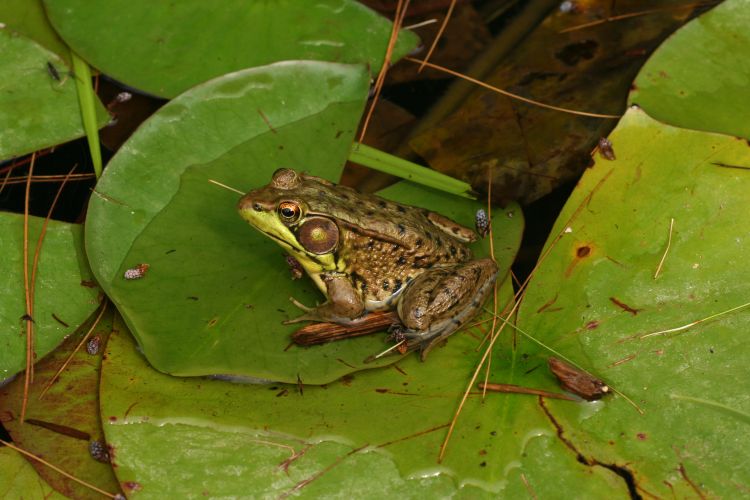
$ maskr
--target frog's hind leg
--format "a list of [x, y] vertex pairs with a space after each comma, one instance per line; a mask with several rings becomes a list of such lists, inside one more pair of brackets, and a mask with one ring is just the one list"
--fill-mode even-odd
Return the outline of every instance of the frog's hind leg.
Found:
[[411, 351], [420, 349], [423, 361], [435, 345], [462, 327], [479, 312], [487, 298], [493, 292], [498, 267], [492, 259], [482, 259], [433, 268], [427, 271], [411, 282], [398, 303], [398, 313], [404, 326], [401, 332], [406, 344], [406, 350]]

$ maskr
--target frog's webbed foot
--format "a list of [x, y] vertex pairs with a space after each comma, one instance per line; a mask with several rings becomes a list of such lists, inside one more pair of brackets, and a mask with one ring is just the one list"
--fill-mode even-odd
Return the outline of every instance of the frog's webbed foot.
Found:
[[420, 350], [423, 361], [435, 345], [462, 327], [477, 314], [492, 291], [497, 273], [497, 265], [490, 259], [483, 259], [434, 268], [416, 278], [403, 293], [398, 305], [398, 313], [404, 326], [393, 339], [398, 342], [389, 353], [403, 353]]

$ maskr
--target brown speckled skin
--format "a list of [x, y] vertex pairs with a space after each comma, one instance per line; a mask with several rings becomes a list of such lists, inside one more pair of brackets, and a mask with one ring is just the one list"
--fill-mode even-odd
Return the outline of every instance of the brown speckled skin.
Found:
[[[306, 217], [317, 215], [330, 217], [338, 224], [341, 236], [336, 250], [337, 260], [344, 259], [346, 272], [367, 305], [367, 310], [386, 309], [385, 305], [378, 307], [376, 303], [383, 302], [401, 290], [407, 283], [435, 265], [466, 261], [471, 258], [471, 252], [462, 241], [472, 241], [477, 237], [473, 231], [431, 211], [389, 201], [376, 196], [360, 193], [350, 188], [333, 184], [323, 179], [295, 172], [299, 180], [284, 179], [248, 193], [243, 199], [247, 203], [258, 203], [266, 210], [275, 212], [280, 201], [296, 201], [302, 209], [302, 216], [291, 228], [302, 226]], [[436, 225], [431, 217], [443, 226]]]
[[[369, 311], [396, 309], [405, 328], [401, 333], [407, 341], [406, 350], [421, 349], [423, 357], [438, 342], [463, 326], [477, 313], [493, 289], [498, 267], [491, 259], [472, 260], [471, 252], [464, 243], [477, 239], [474, 232], [443, 216], [427, 210], [396, 203], [288, 169], [281, 169], [274, 173], [271, 184], [250, 192], [239, 201], [238, 210], [250, 223], [286, 248], [302, 265], [328, 299], [326, 303], [313, 309], [304, 308], [308, 313], [297, 320], [309, 319], [347, 324], [355, 321]], [[292, 209], [293, 215], [285, 219], [282, 212]], [[308, 220], [310, 225], [300, 231]]]

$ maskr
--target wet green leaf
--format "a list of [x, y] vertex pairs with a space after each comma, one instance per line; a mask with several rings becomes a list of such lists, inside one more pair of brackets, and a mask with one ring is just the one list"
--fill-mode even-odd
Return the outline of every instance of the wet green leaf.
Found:
[[640, 71], [629, 99], [631, 103], [641, 105], [651, 116], [668, 123], [683, 127], [723, 133], [750, 138], [750, 103], [747, 90], [750, 83], [750, 60], [747, 56], [747, 49], [750, 44], [750, 33], [747, 28], [750, 18], [747, 1], [741, 0], [727, 0], [709, 12], [692, 21], [678, 31], [659, 48]]
[[[56, 55], [29, 39], [5, 29], [0, 29], [0, 51], [4, 56], [0, 61], [0, 114], [0, 127], [3, 131], [0, 141], [0, 160], [20, 155], [65, 142], [84, 135], [74, 80], [64, 62]], [[100, 102], [96, 100], [98, 122], [101, 127], [110, 118]], [[48, 66], [54, 67], [57, 77], [53, 76]]]
[[[368, 74], [361, 68], [328, 63], [300, 62], [277, 64], [222, 77], [192, 90], [165, 106], [133, 136], [110, 163], [91, 202], [87, 224], [87, 251], [98, 279], [120, 310], [155, 368], [178, 375], [232, 374], [295, 382], [299, 376], [306, 383], [325, 383], [363, 366], [363, 359], [383, 348], [382, 338], [376, 336], [311, 348], [286, 350], [294, 326], [283, 326], [281, 321], [299, 314], [289, 302], [290, 295], [310, 305], [321, 297], [309, 280], [292, 281], [281, 248], [249, 227], [235, 211], [238, 196], [207, 182], [212, 178], [244, 191], [267, 184], [273, 171], [281, 166], [293, 166], [333, 180], [339, 178], [366, 96]], [[479, 203], [403, 183], [383, 194], [410, 203], [434, 208], [470, 226]], [[519, 218], [495, 217], [496, 253], [502, 269], [507, 269], [515, 252], [520, 226]], [[124, 272], [142, 263], [150, 266], [143, 280], [125, 280]], [[206, 128], [206, 123], [217, 123], [220, 128]]]
[[[0, 412], [3, 416], [3, 424], [16, 445], [38, 456], [42, 457], [76, 477], [107, 491], [116, 492], [119, 487], [109, 464], [93, 459], [89, 449], [91, 441], [105, 442], [99, 415], [98, 385], [101, 362], [107, 339], [112, 329], [113, 309], [110, 305], [89, 337], [100, 346], [98, 352], [90, 351], [93, 342], [86, 342], [73, 357], [67, 367], [46, 394], [42, 394], [48, 383], [78, 345], [99, 315], [98, 311], [59, 347], [35, 366], [35, 378], [30, 390], [25, 424], [19, 420], [23, 395], [23, 377], [18, 377], [0, 390]], [[32, 465], [43, 478], [58, 491], [72, 498], [89, 498], [92, 494], [91, 490], [65, 477], [41, 463], [32, 461]]]
[[[627, 497], [627, 488], [618, 476], [603, 467], [586, 467], [556, 436], [554, 428], [545, 417], [527, 409], [537, 406], [536, 396], [489, 394], [483, 403], [478, 393], [469, 398], [443, 464], [437, 463], [438, 452], [448, 424], [482, 352], [480, 345], [485, 326], [456, 334], [444, 346], [434, 350], [425, 363], [412, 354], [389, 368], [363, 371], [323, 387], [280, 384], [243, 385], [200, 378], [175, 378], [158, 373], [147, 365], [123, 327], [118, 326], [108, 345], [101, 385], [102, 416], [108, 441], [113, 447], [118, 478], [126, 492], [138, 488], [139, 497], [160, 498], [168, 492], [180, 496], [199, 491], [209, 496], [232, 496], [277, 497], [297, 487], [304, 497], [353, 494], [359, 498], [412, 497], [494, 497], [501, 491], [510, 499], [529, 495], [529, 490], [543, 498], [554, 497], [561, 489], [587, 496]], [[492, 367], [511, 365], [510, 336], [505, 336]], [[586, 412], [589, 404], [567, 403]], [[510, 293], [507, 285], [500, 294], [507, 299]]]
[[[64, 40], [80, 55], [103, 72], [128, 85], [159, 96], [173, 97], [197, 84], [226, 73], [284, 60], [311, 59], [335, 62], [368, 64], [376, 73], [382, 62], [392, 25], [384, 18], [354, 0], [321, 0], [311, 3], [294, 0], [255, 1], [249, 0], [224, 0], [219, 10], [212, 4], [199, 0], [172, 2], [141, 0], [113, 0], [95, 3], [85, 0], [46, 0], [45, 4], [51, 21]], [[401, 57], [415, 46], [418, 39], [414, 34], [405, 31], [396, 47], [394, 57]]]
[[[683, 326], [748, 302], [750, 296], [744, 263], [750, 258], [748, 235], [750, 177], [747, 170], [726, 168], [719, 164], [750, 165], [750, 147], [733, 137], [675, 128], [656, 122], [636, 108], [631, 108], [610, 137], [617, 155], [617, 161], [598, 160], [595, 166], [587, 171], [560, 216], [551, 235], [564, 234], [535, 275], [524, 300], [518, 320], [521, 327], [605, 380], [608, 384], [630, 397], [645, 413], [641, 415], [621, 397], [607, 398], [584, 411], [558, 402], [548, 401], [549, 416], [558, 422], [561, 434], [586, 460], [615, 465], [630, 472], [640, 495], [720, 497], [736, 495], [750, 480], [744, 454], [749, 445], [750, 402], [738, 381], [748, 380], [748, 309], [737, 310], [681, 332], [640, 338], [648, 333]], [[530, 365], [543, 365], [549, 354], [524, 339], [519, 349]], [[659, 276], [654, 277], [663, 258]], [[670, 220], [674, 225], [670, 241]]]
[[37, 473], [21, 454], [9, 448], [0, 447], [0, 497], [9, 499], [14, 498], [22, 498], [26, 500], [59, 500], [67, 498], [51, 488]]
[[0, 5], [0, 20], [8, 29], [16, 31], [30, 38], [55, 53], [69, 64], [70, 59], [68, 48], [49, 23], [41, 0], [4, 0]]
[[[40, 359], [57, 346], [66, 336], [71, 334], [97, 307], [98, 289], [84, 286], [82, 280], [90, 280], [92, 276], [84, 255], [82, 229], [79, 225], [50, 221], [40, 254], [36, 283], [33, 316], [36, 360]], [[4, 235], [0, 242], [4, 256], [3, 271], [0, 276], [0, 381], [9, 377], [25, 368], [26, 350], [26, 325], [22, 318], [26, 312], [25, 303], [23, 263], [23, 215], [0, 213], [0, 234]], [[29, 217], [29, 274], [43, 219], [35, 217]]]

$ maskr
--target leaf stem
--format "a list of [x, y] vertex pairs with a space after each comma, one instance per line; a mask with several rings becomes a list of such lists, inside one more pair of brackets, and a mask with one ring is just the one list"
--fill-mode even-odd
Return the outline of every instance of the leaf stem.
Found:
[[389, 154], [361, 143], [354, 142], [349, 157], [349, 161], [417, 183], [436, 189], [470, 199], [476, 199], [470, 184], [464, 182], [428, 168]]
[[78, 95], [79, 103], [83, 125], [86, 134], [94, 170], [97, 179], [101, 177], [102, 171], [102, 162], [97, 123], [95, 102], [97, 98], [91, 82], [92, 78], [90, 68], [87, 63], [71, 50], [71, 57]]

